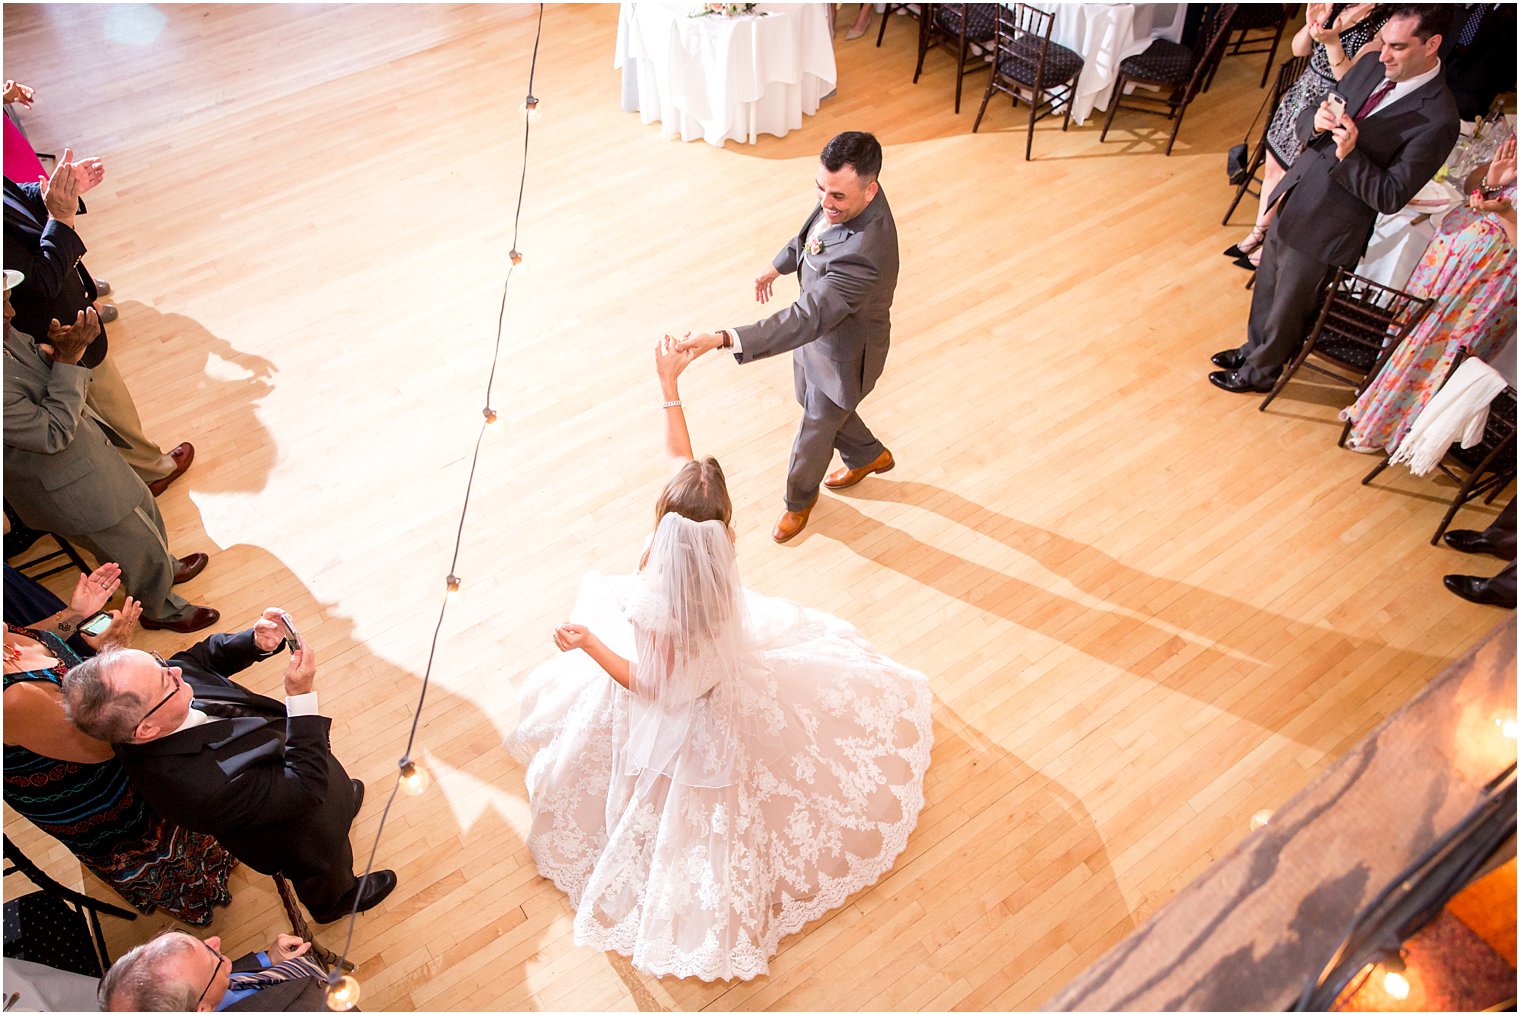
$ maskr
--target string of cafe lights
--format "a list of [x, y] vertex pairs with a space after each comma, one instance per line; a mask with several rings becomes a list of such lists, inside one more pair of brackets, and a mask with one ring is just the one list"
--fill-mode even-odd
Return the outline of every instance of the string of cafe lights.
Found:
[[[404, 751], [398, 762], [398, 775], [382, 811], [362, 877], [366, 878], [372, 873], [381, 838], [398, 790], [414, 796], [423, 793], [431, 782], [428, 773], [412, 758], [416, 737], [427, 694], [438, 643], [448, 607], [460, 589], [463, 581], [457, 576], [460, 550], [482, 443], [488, 428], [497, 422], [498, 414], [492, 406], [492, 394], [504, 328], [508, 293], [514, 271], [524, 263], [519, 248], [519, 225], [525, 187], [531, 126], [539, 117], [539, 100], [532, 91], [541, 36], [544, 5], [540, 3], [538, 13], [526, 95], [520, 107], [523, 118], [523, 154], [507, 269], [502, 288], [493, 351], [485, 391], [485, 400], [460, 511], [452, 555], [418, 697]], [[359, 980], [345, 971], [357, 919], [357, 911], [349, 912], [345, 940], [338, 961], [328, 973], [327, 1006], [334, 1011], [349, 1011], [357, 1005], [361, 991]]]

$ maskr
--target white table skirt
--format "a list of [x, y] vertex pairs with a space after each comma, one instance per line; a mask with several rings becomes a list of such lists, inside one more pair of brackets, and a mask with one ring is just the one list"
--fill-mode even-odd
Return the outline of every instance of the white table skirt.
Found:
[[621, 4], [614, 68], [622, 69], [622, 109], [639, 113], [642, 124], [660, 123], [662, 137], [679, 137], [684, 141], [701, 139], [720, 148], [726, 140], [754, 143], [760, 134], [781, 136], [801, 126], [803, 116], [815, 113], [822, 98], [834, 89], [836, 75], [827, 4], [761, 4], [757, 13], [728, 19], [719, 16], [689, 17], [695, 3], [646, 1]]
[[1084, 124], [1095, 109], [1106, 110], [1122, 61], [1145, 50], [1154, 37], [1180, 42], [1187, 4], [1063, 3], [1057, 6], [1051, 39], [1083, 56], [1084, 66], [1078, 78], [1071, 118], [1078, 124]]

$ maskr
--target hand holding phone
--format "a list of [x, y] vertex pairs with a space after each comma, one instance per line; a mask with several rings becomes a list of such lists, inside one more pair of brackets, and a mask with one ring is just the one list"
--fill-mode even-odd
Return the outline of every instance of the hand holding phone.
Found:
[[1325, 100], [1337, 120], [1345, 116], [1346, 110], [1346, 98], [1337, 91], [1332, 90], [1327, 95]]
[[277, 623], [283, 631], [285, 647], [293, 656], [300, 645], [300, 637], [290, 615], [282, 610], [275, 618]]

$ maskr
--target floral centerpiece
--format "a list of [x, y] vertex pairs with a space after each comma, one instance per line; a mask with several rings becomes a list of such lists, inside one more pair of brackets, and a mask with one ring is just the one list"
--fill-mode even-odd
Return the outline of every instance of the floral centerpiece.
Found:
[[730, 18], [750, 13], [757, 7], [757, 3], [703, 3], [690, 14], [691, 17], [701, 17], [713, 15]]

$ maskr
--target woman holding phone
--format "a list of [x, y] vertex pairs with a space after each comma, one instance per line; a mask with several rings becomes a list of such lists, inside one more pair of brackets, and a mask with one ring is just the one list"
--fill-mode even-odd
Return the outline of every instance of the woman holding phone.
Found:
[[1389, 18], [1393, 5], [1368, 3], [1352, 4], [1310, 3], [1305, 26], [1292, 38], [1293, 55], [1310, 57], [1307, 69], [1283, 95], [1266, 133], [1267, 148], [1257, 219], [1250, 235], [1224, 252], [1243, 267], [1253, 269], [1260, 263], [1261, 249], [1271, 217], [1269, 207], [1273, 191], [1296, 159], [1299, 149], [1294, 123], [1305, 108], [1317, 107], [1358, 60], [1382, 48], [1378, 33]]
[[[11, 623], [12, 598], [7, 594], [4, 645], [4, 801], [16, 811], [69, 848], [88, 869], [144, 914], [161, 908], [186, 923], [203, 927], [211, 921], [212, 907], [229, 903], [228, 877], [235, 860], [209, 836], [191, 833], [156, 816], [128, 781], [109, 744], [85, 736], [66, 719], [59, 690], [62, 677], [81, 657], [63, 638], [73, 633], [82, 621], [99, 613], [119, 585], [120, 567], [110, 562], [80, 577], [68, 606], [27, 627]], [[83, 637], [94, 648], [129, 644], [142, 607], [128, 596], [121, 610], [109, 611], [110, 623], [100, 635]], [[29, 599], [35, 603], [51, 595], [37, 585]], [[26, 578], [7, 569], [7, 587]]]

